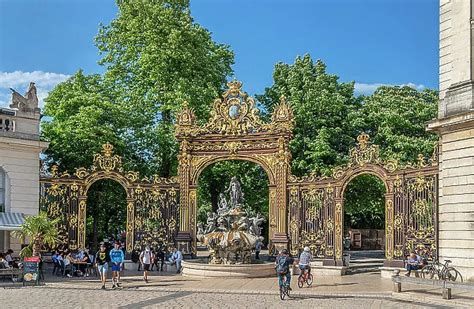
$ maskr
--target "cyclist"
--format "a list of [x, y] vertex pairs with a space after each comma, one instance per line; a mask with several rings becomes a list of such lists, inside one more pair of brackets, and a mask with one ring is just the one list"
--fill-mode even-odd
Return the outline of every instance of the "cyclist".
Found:
[[293, 264], [293, 259], [289, 256], [287, 248], [280, 251], [280, 252], [276, 258], [275, 264], [279, 282], [280, 289], [283, 285], [283, 278], [285, 275], [286, 279], [285, 285], [288, 287], [288, 290], [292, 290], [290, 286], [291, 278], [290, 266]]
[[312, 259], [312, 254], [311, 256], [310, 248], [306, 246], [303, 251], [300, 255], [299, 262], [299, 267], [302, 272], [303, 273], [306, 269], [308, 274], [311, 272], [311, 268], [310, 263]]

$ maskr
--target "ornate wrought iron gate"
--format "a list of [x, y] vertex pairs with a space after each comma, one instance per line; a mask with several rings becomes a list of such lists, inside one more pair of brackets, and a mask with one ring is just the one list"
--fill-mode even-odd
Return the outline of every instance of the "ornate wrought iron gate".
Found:
[[348, 164], [334, 169], [332, 177], [320, 178], [313, 175], [299, 178], [291, 175], [288, 182], [289, 209], [288, 213], [290, 248], [292, 254], [296, 254], [305, 246], [309, 246], [315, 256], [325, 259], [325, 265], [342, 265], [344, 219], [344, 192], [347, 185], [351, 180], [360, 175], [367, 174], [375, 175], [382, 180], [386, 188], [385, 201], [385, 225], [386, 241], [385, 246], [386, 266], [397, 266], [401, 265], [403, 258], [412, 250], [429, 257], [436, 256], [437, 240], [437, 192], [438, 170], [436, 153], [427, 161], [420, 155], [417, 164], [413, 165], [400, 166], [397, 161], [383, 161], [379, 155], [379, 147], [370, 143], [368, 134], [361, 134], [358, 138], [358, 144], [350, 152], [350, 159]]
[[121, 157], [113, 154], [113, 145], [105, 144], [101, 153], [95, 155], [92, 167], [88, 169], [84, 168], [78, 168], [72, 176], [66, 172], [59, 174], [56, 166], [52, 166], [50, 175], [43, 175], [41, 179], [40, 202], [42, 209], [47, 211], [50, 217], [58, 217], [62, 219], [58, 227], [61, 244], [67, 245], [70, 249], [84, 248], [86, 244], [86, 230], [87, 192], [91, 185], [98, 180], [107, 179], [114, 180], [121, 184], [126, 192], [127, 211], [126, 234], [126, 252], [141, 248], [148, 243], [161, 242], [168, 246], [174, 245], [174, 238], [179, 227], [178, 216], [179, 183], [176, 177], [167, 179], [156, 176], [139, 180], [138, 172], [123, 170]]
[[50, 176], [41, 178], [41, 204], [50, 216], [63, 218], [58, 228], [63, 242], [71, 248], [84, 247], [87, 191], [94, 182], [101, 179], [111, 179], [121, 183], [127, 194], [127, 252], [156, 240], [170, 245], [177, 241], [185, 253], [196, 253], [196, 247], [197, 179], [206, 166], [218, 161], [229, 160], [246, 160], [258, 164], [266, 171], [269, 178], [269, 208], [270, 238], [273, 246], [278, 249], [289, 247], [292, 254], [296, 254], [305, 246], [309, 246], [315, 256], [323, 258], [326, 264], [341, 265], [343, 252], [344, 212], [344, 192], [347, 185], [353, 178], [363, 174], [371, 174], [381, 179], [385, 186], [385, 231], [386, 235], [385, 252], [388, 265], [400, 265], [404, 256], [410, 251], [414, 250], [428, 256], [435, 256], [437, 245], [437, 207], [438, 177], [437, 154], [427, 161], [420, 155], [417, 164], [401, 166], [397, 161], [383, 161], [379, 155], [379, 147], [371, 143], [367, 134], [360, 134], [357, 146], [350, 150], [348, 163], [335, 169], [331, 177], [317, 177], [313, 175], [295, 178], [290, 171], [291, 156], [288, 146], [291, 139], [294, 122], [291, 107], [284, 98], [276, 105], [269, 124], [260, 119], [254, 100], [241, 90], [242, 83], [233, 80], [222, 97], [214, 102], [209, 122], [202, 127], [197, 124], [193, 110], [185, 103], [177, 118], [176, 135], [180, 143], [178, 176], [167, 179], [156, 177], [139, 179], [137, 172], [123, 170], [120, 156], [114, 155], [112, 145], [104, 144], [102, 154], [96, 154], [92, 168], [78, 168], [73, 175], [66, 173], [59, 174], [54, 166]]

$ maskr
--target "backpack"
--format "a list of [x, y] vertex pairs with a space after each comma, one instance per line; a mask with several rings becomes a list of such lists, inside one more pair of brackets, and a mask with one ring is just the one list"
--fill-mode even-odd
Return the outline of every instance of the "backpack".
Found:
[[276, 270], [278, 274], [286, 274], [289, 270], [289, 265], [288, 267], [289, 261], [289, 257], [287, 256], [280, 256], [277, 260]]

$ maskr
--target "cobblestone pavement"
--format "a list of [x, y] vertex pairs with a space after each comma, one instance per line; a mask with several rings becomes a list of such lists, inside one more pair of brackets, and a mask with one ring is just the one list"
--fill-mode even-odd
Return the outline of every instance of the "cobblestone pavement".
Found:
[[453, 300], [443, 302], [440, 289], [421, 289], [416, 286], [405, 285], [402, 293], [392, 295], [393, 286], [390, 279], [382, 279], [378, 273], [338, 277], [318, 277], [311, 288], [298, 289], [296, 282], [292, 280], [293, 291], [290, 300], [280, 301], [278, 293], [278, 286], [276, 278], [240, 279], [205, 279], [184, 277], [173, 272], [152, 272], [149, 284], [142, 281], [140, 272], [126, 270], [122, 277], [122, 289], [111, 290], [110, 276], [107, 284], [108, 290], [100, 290], [100, 283], [96, 277], [82, 278], [62, 278], [46, 273], [46, 285], [38, 287], [21, 287], [21, 283], [0, 283], [0, 308], [56, 308], [60, 307], [75, 308], [157, 308], [257, 308], [299, 308], [303, 306], [310, 308], [474, 308], [474, 298], [468, 293], [453, 292]]
[[209, 293], [186, 291], [157, 291], [152, 289], [144, 290], [137, 288], [123, 288], [119, 290], [101, 290], [97, 288], [81, 288], [53, 287], [45, 286], [43, 287], [8, 288], [0, 289], [0, 303], [2, 308], [56, 308], [60, 307], [75, 308], [148, 308], [242, 308], [286, 308], [290, 307], [295, 308], [451, 308], [451, 307], [433, 304], [426, 304], [410, 301], [393, 299], [389, 296], [338, 296], [298, 295], [281, 301], [276, 293], [272, 295], [266, 294], [226, 293]]

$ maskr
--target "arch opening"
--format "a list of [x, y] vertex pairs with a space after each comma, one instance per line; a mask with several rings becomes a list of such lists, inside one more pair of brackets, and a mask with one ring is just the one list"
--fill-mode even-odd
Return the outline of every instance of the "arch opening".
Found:
[[125, 244], [126, 236], [127, 213], [126, 202], [127, 194], [125, 189], [121, 183], [114, 179], [107, 178], [94, 181], [89, 187], [87, 191], [86, 226], [86, 246], [96, 251], [99, 243], [105, 240], [112, 241], [118, 240]]
[[269, 236], [269, 215], [270, 211], [269, 202], [270, 183], [267, 171], [260, 165], [254, 162], [243, 160], [222, 160], [212, 163], [206, 166], [199, 175], [197, 179], [197, 224], [201, 224], [205, 226], [208, 218], [211, 213], [217, 213], [222, 193], [228, 204], [229, 202], [229, 194], [227, 191], [232, 177], [236, 176], [239, 180], [244, 197], [244, 207], [249, 216], [254, 216], [260, 213], [266, 220], [262, 226], [261, 236], [264, 237], [264, 244], [268, 244]]
[[372, 258], [383, 259], [385, 247], [385, 202], [386, 186], [383, 180], [379, 176], [372, 173], [361, 173], [349, 179], [344, 188], [343, 194], [344, 216], [344, 251], [351, 254], [352, 259], [365, 258]]

